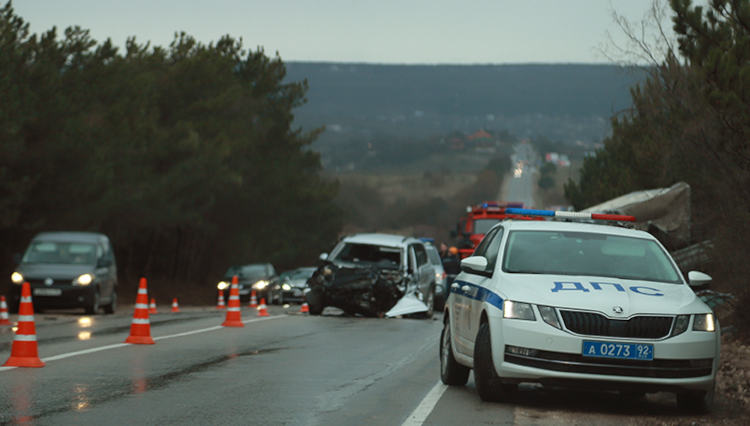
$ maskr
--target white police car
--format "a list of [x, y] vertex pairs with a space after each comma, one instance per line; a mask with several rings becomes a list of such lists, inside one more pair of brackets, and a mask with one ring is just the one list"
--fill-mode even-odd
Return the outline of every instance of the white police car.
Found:
[[[461, 260], [462, 271], [451, 286], [445, 312], [440, 351], [442, 381], [449, 385], [464, 385], [472, 368], [477, 390], [481, 400], [500, 401], [521, 382], [534, 382], [554, 386], [583, 386], [588, 388], [618, 390], [630, 396], [664, 390], [675, 392], [679, 407], [695, 410], [707, 410], [712, 401], [720, 350], [719, 326], [710, 308], [699, 299], [690, 288], [707, 284], [712, 279], [708, 275], [691, 270], [686, 283], [673, 259], [659, 242], [646, 232], [621, 227], [587, 223], [551, 221], [504, 221], [488, 232], [472, 256]], [[633, 217], [521, 209], [512, 213], [577, 218], [629, 220]]]

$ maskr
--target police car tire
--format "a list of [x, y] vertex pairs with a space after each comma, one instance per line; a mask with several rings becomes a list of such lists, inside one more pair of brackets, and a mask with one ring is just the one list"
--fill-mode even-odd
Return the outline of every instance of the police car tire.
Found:
[[714, 392], [712, 391], [688, 391], [678, 392], [676, 395], [677, 404], [679, 409], [689, 413], [702, 414], [710, 412], [713, 401]]
[[[450, 321], [446, 318], [440, 339], [440, 345], [441, 379], [444, 384], [451, 386], [462, 386], [467, 383], [470, 370], [469, 368], [458, 363], [453, 355], [450, 337]], [[444, 343], [445, 338], [449, 339]], [[444, 358], [444, 351], [446, 351]]]
[[492, 355], [489, 323], [485, 322], [480, 325], [475, 343], [474, 356], [474, 375], [476, 387], [480, 398], [484, 401], [497, 402], [503, 400], [508, 389], [508, 387], [502, 385], [500, 378], [495, 371]]

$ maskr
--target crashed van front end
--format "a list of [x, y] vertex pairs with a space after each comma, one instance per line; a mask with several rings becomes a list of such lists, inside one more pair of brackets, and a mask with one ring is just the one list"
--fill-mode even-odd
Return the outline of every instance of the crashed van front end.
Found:
[[325, 307], [330, 306], [338, 308], [349, 314], [357, 314], [374, 317], [382, 316], [388, 311], [404, 296], [406, 289], [402, 272], [398, 269], [380, 268], [376, 265], [340, 264], [332, 262], [324, 262], [308, 281], [310, 290], [306, 296], [311, 314], [320, 314]]

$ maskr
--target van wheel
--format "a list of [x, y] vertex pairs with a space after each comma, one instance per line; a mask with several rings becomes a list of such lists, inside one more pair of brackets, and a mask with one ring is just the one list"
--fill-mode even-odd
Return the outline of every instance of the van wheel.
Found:
[[480, 325], [475, 343], [474, 356], [474, 375], [476, 387], [481, 400], [486, 401], [497, 402], [503, 400], [514, 387], [514, 386], [503, 385], [499, 376], [497, 375], [492, 357], [492, 353], [489, 323], [485, 322]]
[[84, 308], [86, 314], [93, 315], [97, 314], [100, 308], [100, 294], [98, 290], [97, 289], [94, 293], [92, 300], [90, 304]]
[[115, 290], [113, 289], [111, 296], [111, 300], [110, 304], [106, 305], [103, 307], [105, 314], [112, 314], [115, 312], [117, 305], [117, 294]]
[[467, 383], [470, 369], [458, 363], [455, 358], [452, 351], [450, 327], [450, 321], [446, 318], [441, 334], [440, 355], [441, 379], [444, 384], [452, 386], [462, 386]]

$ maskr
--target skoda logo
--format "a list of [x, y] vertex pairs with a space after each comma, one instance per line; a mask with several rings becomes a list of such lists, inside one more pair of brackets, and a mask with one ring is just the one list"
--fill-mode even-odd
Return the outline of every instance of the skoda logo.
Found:
[[623, 308], [620, 306], [613, 306], [612, 310], [613, 310], [614, 313], [619, 314], [623, 313]]
[[44, 282], [45, 285], [50, 286], [54, 283], [53, 279], [48, 277], [48, 278], [45, 279]]

